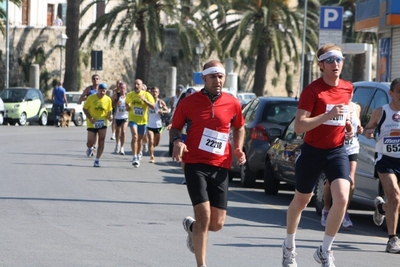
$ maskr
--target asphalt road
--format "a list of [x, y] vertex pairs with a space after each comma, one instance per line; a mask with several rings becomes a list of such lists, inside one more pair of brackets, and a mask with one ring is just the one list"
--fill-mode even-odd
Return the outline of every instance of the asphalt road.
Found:
[[[193, 254], [188, 251], [185, 244], [186, 236], [181, 223], [184, 217], [193, 214], [185, 186], [181, 184], [183, 177], [178, 164], [171, 162], [167, 155], [167, 133], [163, 134], [161, 145], [157, 149], [155, 164], [148, 163], [149, 157], [145, 155], [137, 169], [132, 166], [130, 148], [126, 146], [127, 156], [113, 155], [114, 141], [110, 141], [111, 133], [109, 129], [104, 153], [101, 159], [102, 168], [93, 168], [93, 158], [87, 158], [85, 154], [86, 131], [84, 127], [57, 128], [49, 126], [0, 126], [0, 266], [123, 266], [146, 267], [181, 267], [196, 266]], [[219, 232], [210, 234], [207, 259], [208, 267], [281, 266], [281, 248], [285, 232], [286, 209], [294, 193], [288, 189], [275, 196], [266, 196], [261, 188], [249, 189], [240, 188], [239, 182], [234, 180], [230, 185], [228, 215], [225, 227]], [[340, 230], [333, 247], [336, 266], [397, 266], [400, 256], [385, 253], [386, 233], [372, 223], [372, 211], [350, 210], [354, 228]], [[304, 211], [297, 237], [298, 266], [319, 266], [313, 259], [313, 252], [322, 241], [323, 229], [313, 207], [309, 207]]]

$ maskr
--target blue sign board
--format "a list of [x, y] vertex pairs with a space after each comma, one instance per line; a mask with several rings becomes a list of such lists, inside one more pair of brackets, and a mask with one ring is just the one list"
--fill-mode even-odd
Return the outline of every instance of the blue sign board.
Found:
[[202, 76], [202, 72], [193, 72], [192, 80], [195, 85], [200, 85], [204, 84], [204, 82], [201, 77]]
[[343, 25], [343, 7], [331, 6], [324, 6], [320, 7], [320, 24], [319, 26], [320, 30], [340, 30], [341, 32]]

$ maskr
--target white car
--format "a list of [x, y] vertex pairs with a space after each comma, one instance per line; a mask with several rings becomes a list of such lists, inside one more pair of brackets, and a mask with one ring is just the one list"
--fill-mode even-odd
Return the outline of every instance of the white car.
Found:
[[0, 97], [0, 125], [2, 125], [4, 121], [4, 111], [5, 113], [4, 103]]
[[246, 104], [257, 97], [255, 93], [250, 92], [247, 92], [243, 93], [239, 93], [237, 94], [237, 98], [239, 99], [242, 104]]
[[[68, 103], [67, 107], [64, 109], [71, 111], [72, 119], [73, 123], [74, 122], [75, 126], [82, 126], [84, 121], [86, 120], [86, 116], [83, 111], [83, 108], [84, 102], [80, 103], [79, 101], [80, 95], [81, 97], [82, 92], [66, 92], [67, 99]], [[50, 120], [54, 121], [54, 114], [52, 114], [52, 104], [48, 104], [47, 103], [46, 108], [50, 115], [49, 116]]]

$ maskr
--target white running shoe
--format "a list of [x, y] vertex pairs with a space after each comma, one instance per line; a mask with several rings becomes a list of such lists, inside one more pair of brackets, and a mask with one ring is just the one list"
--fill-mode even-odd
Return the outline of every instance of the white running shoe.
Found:
[[282, 267], [297, 267], [297, 263], [295, 258], [297, 254], [294, 248], [287, 248], [284, 243], [283, 246], [283, 254], [282, 263]]
[[141, 150], [138, 156], [138, 160], [141, 160], [142, 156], [142, 152]]
[[342, 223], [342, 226], [346, 228], [353, 227], [353, 224], [349, 216], [348, 212], [346, 212]]
[[119, 147], [120, 146], [116, 145], [114, 151], [117, 155], [119, 152]]
[[322, 211], [321, 221], [321, 225], [325, 227], [326, 225], [327, 217], [329, 213], [329, 209], [327, 212], [324, 208]]
[[120, 155], [125, 155], [124, 149], [122, 146], [120, 150]]
[[193, 234], [191, 230], [190, 231], [190, 226], [195, 222], [194, 218], [188, 216], [184, 218], [182, 222], [184, 230], [188, 233], [188, 235], [186, 241], [187, 248], [188, 248], [190, 252], [194, 253], [194, 248], [193, 244], [192, 235]]
[[400, 253], [400, 241], [398, 237], [396, 236], [394, 237], [392, 237], [388, 242], [386, 248], [386, 252], [393, 253], [395, 254]]
[[382, 225], [384, 221], [385, 215], [384, 215], [379, 212], [378, 205], [381, 204], [385, 203], [385, 202], [382, 197], [378, 196], [377, 196], [374, 201], [375, 210], [373, 215], [373, 219], [374, 223], [378, 226]]
[[145, 153], [149, 152], [148, 151], [148, 144], [147, 143], [143, 143], [142, 147], [142, 151]]
[[115, 140], [116, 139], [115, 134], [116, 133], [113, 133], [110, 139], [113, 140]]
[[318, 247], [314, 254], [314, 258], [317, 262], [321, 264], [321, 267], [335, 267], [334, 262], [333, 252], [331, 251], [322, 252], [322, 246], [321, 246], [319, 247]]
[[138, 157], [134, 156], [132, 161], [132, 165], [137, 168], [141, 165], [140, 164]]

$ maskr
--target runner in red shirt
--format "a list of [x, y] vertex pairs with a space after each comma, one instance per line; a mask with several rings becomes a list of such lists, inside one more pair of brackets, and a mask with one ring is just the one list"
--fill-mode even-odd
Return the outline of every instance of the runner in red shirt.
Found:
[[321, 47], [317, 52], [319, 69], [323, 72], [323, 77], [318, 79], [305, 88], [301, 94], [295, 120], [294, 128], [297, 133], [306, 133], [300, 154], [296, 161], [295, 173], [296, 177], [296, 188], [294, 197], [288, 209], [287, 216], [287, 236], [283, 245], [283, 252], [282, 267], [296, 267], [295, 236], [301, 217], [302, 212], [307, 206], [313, 195], [313, 189], [319, 176], [324, 172], [331, 186], [332, 200], [332, 206], [328, 215], [323, 242], [314, 254], [314, 259], [324, 267], [334, 267], [334, 258], [331, 249], [333, 241], [342, 222], [346, 209], [349, 196], [350, 184], [348, 156], [343, 145], [344, 139], [353, 137], [353, 130], [345, 133], [345, 122], [349, 119], [348, 108], [351, 98], [353, 87], [351, 83], [339, 79], [343, 66], [343, 56], [340, 48], [332, 44], [328, 44]]
[[[205, 266], [208, 231], [218, 231], [223, 227], [226, 217], [228, 185], [228, 172], [232, 159], [229, 137], [231, 127], [233, 135], [234, 154], [241, 165], [246, 162], [245, 155], [242, 150], [244, 135], [244, 122], [239, 101], [228, 94], [223, 93], [222, 89], [225, 79], [225, 69], [219, 61], [213, 60], [205, 64], [202, 74], [202, 78], [204, 82], [204, 87], [201, 91], [181, 100], [175, 111], [170, 132], [170, 138], [174, 145], [172, 158], [178, 162], [182, 160], [185, 164], [184, 171], [188, 191], [194, 210], [194, 218], [188, 216], [183, 221], [183, 227], [188, 234], [187, 243], [189, 250], [195, 254], [197, 266]], [[181, 143], [181, 130], [187, 122], [187, 139]]]

